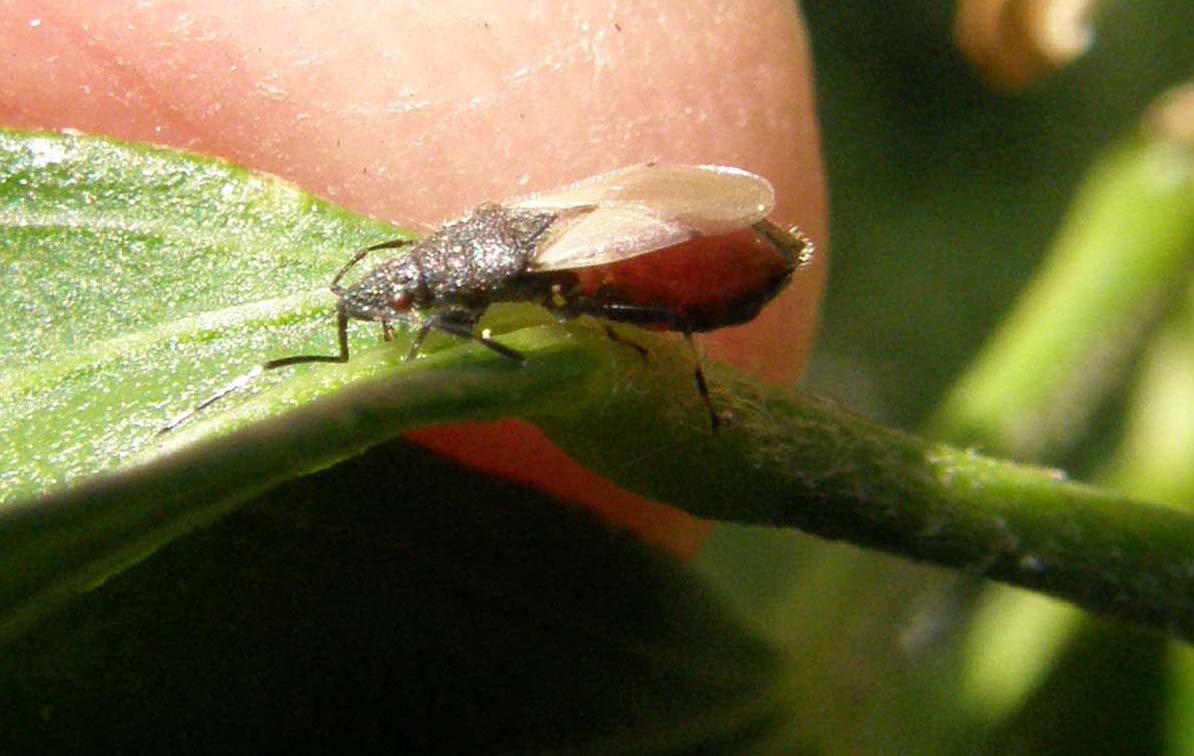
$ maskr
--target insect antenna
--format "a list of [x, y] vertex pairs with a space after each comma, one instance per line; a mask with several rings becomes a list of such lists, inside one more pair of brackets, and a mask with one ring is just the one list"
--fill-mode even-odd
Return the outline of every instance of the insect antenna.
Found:
[[349, 259], [335, 275], [329, 287], [334, 294], [341, 295], [345, 292], [338, 284], [346, 274], [372, 252], [384, 249], [396, 249], [415, 244], [414, 240], [406, 239], [396, 239], [376, 244], [359, 250]]
[[253, 380], [265, 371], [264, 365], [258, 365], [247, 373], [235, 379], [231, 382], [218, 390], [204, 400], [174, 417], [158, 430], [157, 435], [163, 435], [173, 430], [195, 415], [224, 397], [245, 387]]

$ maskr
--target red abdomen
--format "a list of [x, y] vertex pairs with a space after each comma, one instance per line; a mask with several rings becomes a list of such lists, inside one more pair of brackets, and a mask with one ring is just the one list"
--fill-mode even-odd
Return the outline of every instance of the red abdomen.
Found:
[[780, 244], [774, 232], [784, 234], [780, 228], [762, 225], [719, 236], [700, 237], [678, 245], [614, 263], [574, 269], [582, 294], [603, 301], [669, 309], [684, 315], [693, 331], [706, 331], [746, 322], [754, 318], [762, 307], [785, 286], [792, 273], [801, 262], [790, 244]]

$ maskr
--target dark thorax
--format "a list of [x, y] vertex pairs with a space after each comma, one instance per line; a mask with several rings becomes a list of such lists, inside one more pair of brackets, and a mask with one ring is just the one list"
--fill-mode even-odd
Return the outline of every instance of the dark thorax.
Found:
[[439, 308], [482, 310], [491, 302], [543, 299], [551, 285], [541, 276], [528, 276], [527, 271], [540, 244], [557, 217], [555, 213], [514, 209], [491, 203], [478, 206], [468, 216], [445, 225], [413, 246], [408, 253], [396, 256], [379, 264], [343, 293], [344, 306], [350, 318], [385, 321], [400, 319], [408, 311]]

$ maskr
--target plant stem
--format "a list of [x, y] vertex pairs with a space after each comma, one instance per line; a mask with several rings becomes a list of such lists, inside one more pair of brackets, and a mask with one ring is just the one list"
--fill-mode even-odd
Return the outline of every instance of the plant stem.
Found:
[[1069, 481], [1059, 471], [1004, 462], [879, 426], [814, 397], [739, 382], [732, 401], [737, 423], [714, 439], [684, 447], [667, 440], [679, 431], [651, 423], [632, 428], [623, 415], [609, 426], [658, 446], [662, 453], [628, 459], [599, 448], [616, 440], [595, 438], [597, 423], [571, 427], [545, 421], [565, 448], [632, 489], [677, 505], [699, 516], [765, 525], [793, 527], [815, 534], [946, 566], [1063, 598], [1098, 613], [1166, 629], [1184, 638], [1194, 640], [1194, 516]]

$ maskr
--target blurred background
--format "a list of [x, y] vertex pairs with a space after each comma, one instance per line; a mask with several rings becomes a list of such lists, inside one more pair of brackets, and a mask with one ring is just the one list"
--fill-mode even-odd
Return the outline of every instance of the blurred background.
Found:
[[1102, 3], [1093, 19], [1095, 37], [1086, 55], [1019, 92], [993, 90], [953, 43], [955, 3], [925, 0], [883, 4], [814, 2], [804, 3], [815, 55], [822, 134], [832, 197], [832, 274], [816, 356], [805, 385], [872, 417], [912, 428], [923, 423], [1036, 272], [1085, 173], [1102, 151], [1134, 133], [1148, 105], [1170, 88], [1194, 79], [1194, 4], [1172, 0]]
[[[1090, 19], [1094, 35], [1087, 50], [1064, 66], [1020, 77], [988, 61], [984, 72], [956, 44], [957, 5], [933, 0], [862, 3], [804, 2], [816, 63], [820, 119], [831, 195], [831, 270], [818, 346], [802, 387], [888, 425], [950, 437], [936, 411], [1045, 263], [1083, 184], [1110, 155], [1135, 139], [1146, 112], [1166, 91], [1194, 79], [1194, 2], [1020, 3], [1021, 10]], [[789, 653], [806, 739], [812, 752], [873, 754], [888, 753], [1194, 754], [1194, 670], [1187, 647], [1070, 610], [1045, 598], [799, 535], [728, 526], [720, 527], [699, 566], [755, 626]], [[1125, 435], [1140, 398], [1139, 373], [1149, 359], [1161, 317], [1115, 348], [1127, 369], [1111, 375], [1066, 442], [1025, 451], [971, 435], [951, 438], [987, 451], [1057, 465], [1079, 479], [1113, 483], [1140, 497], [1178, 506], [1194, 502], [1194, 490], [1149, 490], [1140, 466], [1124, 462]], [[1194, 443], [1172, 463], [1162, 474], [1187, 481]], [[971, 3], [969, 12], [980, 16], [991, 7], [1016, 3]], [[1189, 277], [1193, 247], [1174, 265]], [[997, 56], [1015, 46], [1005, 39], [995, 46]]]
[[[331, 746], [418, 753], [951, 754], [1194, 754], [1194, 653], [1156, 634], [1106, 621], [1037, 595], [844, 545], [771, 529], [720, 525], [691, 570], [586, 514], [510, 483], [471, 472], [400, 440], [278, 489], [96, 588], [0, 655], [0, 751], [7, 753], [326, 751]], [[1005, 18], [993, 42], [967, 23], [973, 61], [956, 44], [958, 6], [945, 0], [815, 1], [804, 4], [818, 75], [819, 107], [831, 196], [831, 270], [818, 346], [802, 386], [884, 424], [1036, 463], [1170, 507], [1194, 503], [1194, 105], [1185, 115], [1186, 140], [1141, 135], [1141, 120], [1167, 92], [1194, 79], [1194, 4], [1187, 0], [990, 3], [966, 0], [973, 18]], [[1094, 36], [1065, 62], [1032, 52], [1040, 26], [1082, 31], [1089, 16]], [[1036, 303], [992, 349], [990, 342], [1029, 289]]]

